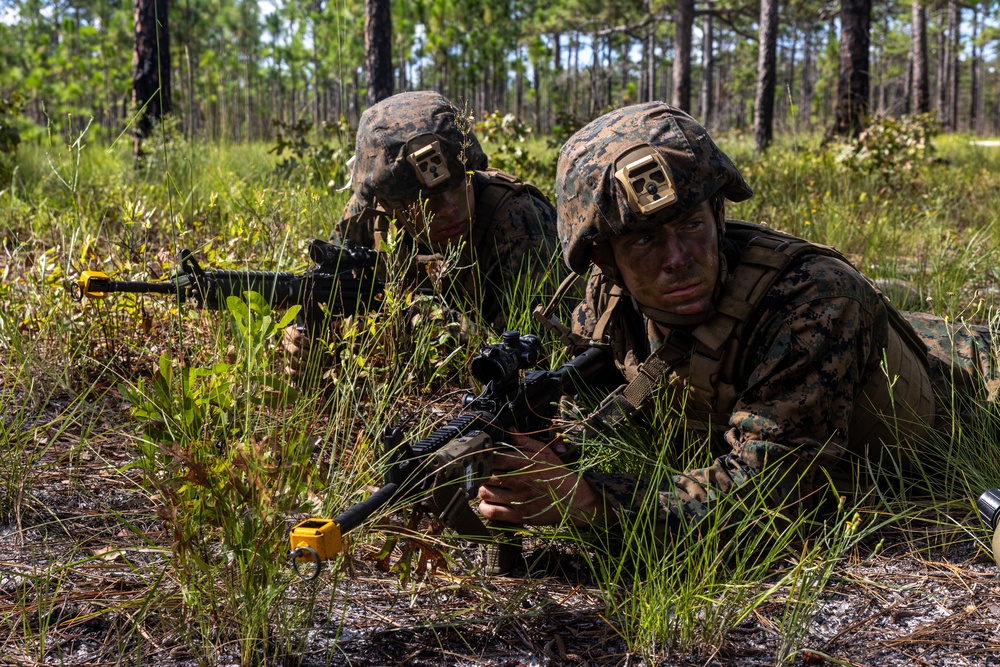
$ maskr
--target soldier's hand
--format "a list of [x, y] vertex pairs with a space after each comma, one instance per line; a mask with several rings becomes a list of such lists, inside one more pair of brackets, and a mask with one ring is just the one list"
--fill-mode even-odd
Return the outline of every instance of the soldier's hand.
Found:
[[550, 525], [560, 523], [566, 513], [575, 524], [582, 526], [600, 518], [600, 496], [583, 477], [565, 466], [557, 454], [557, 448], [564, 445], [559, 438], [547, 444], [524, 435], [514, 434], [511, 441], [517, 448], [498, 453], [494, 460], [494, 475], [479, 489], [480, 511], [487, 519], [511, 523], [533, 525]]
[[282, 346], [285, 373], [294, 379], [301, 379], [301, 375], [307, 364], [311, 340], [308, 334], [300, 330], [295, 324], [287, 326], [283, 331]]

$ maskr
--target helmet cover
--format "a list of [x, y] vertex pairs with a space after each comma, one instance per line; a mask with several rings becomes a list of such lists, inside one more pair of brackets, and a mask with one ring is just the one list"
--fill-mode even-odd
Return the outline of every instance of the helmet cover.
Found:
[[663, 102], [651, 102], [622, 108], [599, 117], [575, 133], [560, 150], [556, 180], [556, 197], [559, 235], [566, 264], [579, 273], [586, 271], [591, 259], [591, 249], [599, 242], [632, 232], [653, 228], [685, 217], [713, 195], [720, 194], [735, 202], [750, 198], [753, 192], [731, 160], [714, 142], [703, 127], [688, 114]]

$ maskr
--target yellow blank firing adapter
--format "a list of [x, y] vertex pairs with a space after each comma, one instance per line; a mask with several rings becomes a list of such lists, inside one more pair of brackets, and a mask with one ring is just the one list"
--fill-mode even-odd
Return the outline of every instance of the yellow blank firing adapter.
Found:
[[412, 150], [407, 155], [407, 160], [414, 168], [419, 182], [426, 188], [432, 188], [450, 179], [450, 172], [447, 165], [447, 161], [440, 148], [439, 141], [431, 135], [423, 135], [412, 140], [407, 147]]
[[91, 298], [105, 298], [111, 281], [108, 275], [99, 271], [83, 271], [76, 282], [76, 288], [74, 291], [74, 298], [78, 301], [84, 296]]
[[626, 152], [615, 161], [615, 177], [622, 185], [626, 194], [628, 206], [634, 213], [644, 216], [648, 216], [677, 201], [677, 195], [671, 178], [669, 169], [662, 155], [649, 145], [642, 145]]
[[[310, 518], [294, 526], [289, 536], [291, 550], [289, 557], [292, 561], [293, 568], [299, 577], [308, 581], [316, 578], [319, 574], [323, 561], [331, 559], [342, 550], [341, 529], [337, 522], [331, 519]], [[303, 573], [299, 568], [300, 562], [313, 562], [314, 570]]]

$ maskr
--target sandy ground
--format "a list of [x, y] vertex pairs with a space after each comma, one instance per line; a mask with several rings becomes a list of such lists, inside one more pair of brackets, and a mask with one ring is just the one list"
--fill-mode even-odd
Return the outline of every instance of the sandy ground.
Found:
[[[120, 404], [105, 404], [109, 418], [90, 432], [81, 448], [78, 433], [62, 433], [37, 467], [19, 517], [0, 526], [0, 665], [165, 665], [187, 667], [199, 664], [183, 640], [177, 595], [169, 596], [172, 565], [167, 536], [132, 468], [131, 429]], [[780, 596], [763, 605], [715, 644], [681, 654], [660, 646], [657, 658], [630, 653], [572, 555], [555, 559], [559, 573], [534, 579], [500, 578], [471, 585], [461, 570], [440, 571], [417, 585], [401, 586], [396, 575], [380, 570], [371, 547], [355, 550], [350, 569], [332, 590], [322, 592], [299, 659], [278, 664], [375, 666], [388, 665], [491, 665], [501, 667], [545, 665], [773, 665], [782, 639], [778, 629], [784, 607]], [[843, 562], [819, 599], [802, 645], [809, 650], [794, 656], [790, 664], [892, 666], [912, 665], [955, 666], [1000, 665], [1000, 572], [980, 543], [969, 537], [942, 546], [890, 531], [878, 553], [863, 549]], [[216, 655], [209, 664], [239, 664], [236, 650]], [[306, 596], [307, 584], [295, 584], [288, 597]]]

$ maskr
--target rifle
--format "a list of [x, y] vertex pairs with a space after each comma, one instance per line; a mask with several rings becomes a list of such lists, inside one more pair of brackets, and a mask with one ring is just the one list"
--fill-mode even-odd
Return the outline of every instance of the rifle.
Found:
[[219, 309], [224, 307], [228, 296], [238, 296], [251, 290], [261, 294], [273, 308], [284, 308], [297, 304], [302, 306], [298, 322], [314, 331], [331, 315], [360, 313], [379, 308], [386, 284], [374, 276], [379, 253], [372, 249], [355, 245], [349, 241], [342, 247], [315, 238], [310, 244], [309, 255], [316, 266], [302, 273], [228, 270], [204, 270], [187, 248], [181, 251], [177, 268], [167, 280], [149, 282], [112, 280], [107, 274], [97, 271], [84, 271], [75, 283], [70, 283], [71, 294], [76, 301], [87, 298], [103, 298], [110, 293], [151, 293], [175, 295], [180, 303], [191, 299], [201, 308]]
[[[499, 551], [487, 555], [495, 561], [490, 565], [498, 574], [512, 570], [520, 547], [501, 537], [498, 531], [488, 528], [468, 504], [478, 493], [478, 487], [491, 477], [493, 457], [508, 432], [533, 433], [550, 429], [560, 397], [574, 395], [609, 372], [617, 373], [608, 350], [592, 347], [554, 371], [534, 369], [543, 355], [540, 338], [507, 330], [499, 343], [485, 348], [472, 361], [472, 373], [485, 386], [479, 395], [466, 395], [459, 415], [416, 443], [404, 442], [404, 429], [391, 425], [383, 431], [384, 452], [388, 463], [382, 488], [333, 519], [310, 518], [296, 525], [290, 533], [290, 558], [297, 574], [307, 580], [318, 576], [323, 561], [332, 558], [342, 550], [342, 536], [391, 503], [399, 501], [418, 505], [464, 537], [500, 546]], [[316, 567], [308, 576], [299, 571], [298, 563], [312, 561]]]

